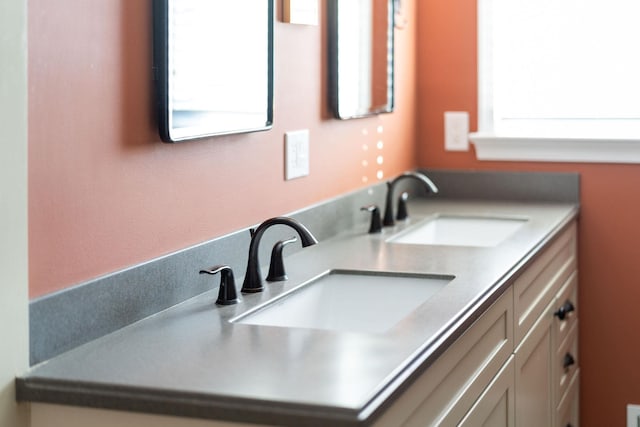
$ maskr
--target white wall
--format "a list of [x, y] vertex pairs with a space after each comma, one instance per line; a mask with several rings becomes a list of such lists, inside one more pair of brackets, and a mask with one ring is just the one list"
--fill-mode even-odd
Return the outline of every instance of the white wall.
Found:
[[0, 426], [25, 427], [29, 424], [28, 405], [15, 404], [14, 377], [28, 369], [28, 314], [27, 181], [27, 0], [1, 0], [0, 5], [0, 287]]

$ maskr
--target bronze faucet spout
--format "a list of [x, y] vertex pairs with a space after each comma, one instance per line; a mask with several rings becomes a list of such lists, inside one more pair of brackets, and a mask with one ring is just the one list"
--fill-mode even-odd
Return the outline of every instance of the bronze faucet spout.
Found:
[[294, 229], [300, 237], [302, 247], [307, 247], [319, 243], [313, 235], [303, 224], [293, 218], [285, 217], [275, 217], [265, 221], [252, 231], [246, 273], [243, 281], [242, 292], [249, 293], [259, 292], [263, 290], [262, 279], [258, 257], [260, 240], [265, 231], [270, 227], [277, 224], [286, 225]]
[[415, 179], [422, 183], [427, 190], [433, 193], [438, 193], [438, 188], [427, 176], [419, 172], [405, 172], [391, 181], [387, 181], [387, 189], [385, 211], [383, 222], [384, 226], [391, 226], [395, 224], [393, 209], [393, 192], [396, 184], [400, 181], [406, 179]]

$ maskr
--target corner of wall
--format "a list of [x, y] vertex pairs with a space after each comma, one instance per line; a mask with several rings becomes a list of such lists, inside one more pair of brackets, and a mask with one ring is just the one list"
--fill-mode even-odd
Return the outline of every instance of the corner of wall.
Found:
[[0, 71], [0, 82], [9, 82], [9, 84], [0, 84], [0, 116], [5, 119], [3, 129], [3, 153], [0, 157], [0, 192], [2, 203], [0, 211], [0, 221], [3, 236], [0, 241], [0, 338], [4, 351], [0, 351], [0, 426], [25, 427], [29, 425], [29, 408], [27, 404], [16, 404], [14, 378], [28, 369], [28, 280], [27, 217], [27, 31], [27, 5], [23, 0], [4, 0], [0, 5], [0, 26], [2, 33], [0, 40], [0, 51], [4, 61]]

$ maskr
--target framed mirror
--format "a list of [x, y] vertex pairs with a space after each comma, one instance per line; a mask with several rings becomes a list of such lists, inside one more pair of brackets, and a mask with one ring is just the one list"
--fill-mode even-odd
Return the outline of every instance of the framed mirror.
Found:
[[330, 102], [335, 118], [346, 119], [370, 116], [376, 114], [392, 112], [394, 107], [394, 59], [394, 0], [328, 0], [329, 38], [329, 58]]
[[218, 135], [265, 130], [271, 128], [273, 121], [273, 0], [153, 0], [154, 26], [154, 67], [157, 91], [159, 130], [162, 141], [175, 142]]

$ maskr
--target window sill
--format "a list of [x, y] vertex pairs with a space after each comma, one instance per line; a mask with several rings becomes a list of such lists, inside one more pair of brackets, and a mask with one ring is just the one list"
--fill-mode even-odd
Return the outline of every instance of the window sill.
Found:
[[640, 163], [640, 139], [568, 138], [534, 137], [507, 137], [484, 133], [471, 133], [468, 138], [475, 145], [477, 160], [522, 161], [559, 162], [594, 163], [626, 163], [631, 164]]

